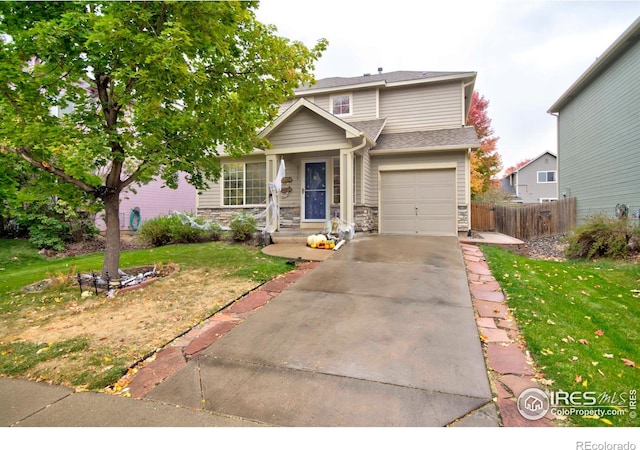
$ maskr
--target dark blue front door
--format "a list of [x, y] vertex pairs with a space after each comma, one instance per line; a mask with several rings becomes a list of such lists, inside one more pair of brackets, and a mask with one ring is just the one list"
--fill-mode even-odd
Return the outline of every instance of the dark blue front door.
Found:
[[326, 166], [326, 162], [305, 162], [304, 208], [304, 220], [317, 221], [323, 221], [327, 219], [326, 215], [327, 205]]

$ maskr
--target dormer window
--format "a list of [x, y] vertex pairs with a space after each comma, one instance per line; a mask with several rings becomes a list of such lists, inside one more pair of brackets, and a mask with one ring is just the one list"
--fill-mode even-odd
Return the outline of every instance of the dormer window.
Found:
[[335, 96], [331, 97], [331, 110], [332, 114], [337, 115], [352, 115], [352, 109], [351, 102], [352, 98], [351, 95], [341, 95], [339, 96]]

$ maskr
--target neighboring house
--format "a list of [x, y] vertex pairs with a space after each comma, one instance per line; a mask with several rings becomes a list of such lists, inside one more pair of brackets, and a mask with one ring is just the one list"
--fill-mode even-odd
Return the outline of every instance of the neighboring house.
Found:
[[540, 203], [558, 200], [557, 155], [548, 151], [543, 153], [518, 169], [501, 179], [501, 189], [513, 195], [513, 201], [520, 203]]
[[[192, 214], [196, 214], [196, 204], [197, 190], [187, 182], [184, 173], [179, 173], [178, 189], [172, 189], [165, 186], [163, 181], [154, 179], [148, 184], [141, 186], [133, 185], [120, 194], [120, 230], [136, 230], [143, 221], [156, 217], [168, 215], [174, 211]], [[95, 224], [103, 232], [106, 228], [102, 213], [98, 213]], [[131, 189], [135, 189], [135, 194]]]
[[578, 79], [551, 107], [548, 112], [558, 116], [558, 150], [559, 196], [576, 198], [577, 215], [579, 220], [595, 213], [605, 213], [614, 217], [617, 204], [625, 204], [629, 209], [630, 216], [637, 213], [640, 206], [640, 119], [639, 111], [640, 99], [640, 17], [578, 78]]
[[312, 86], [297, 89], [295, 98], [282, 105], [279, 117], [260, 133], [273, 145], [265, 151], [258, 150], [241, 159], [222, 158], [223, 176], [219, 183], [198, 196], [198, 213], [222, 222], [241, 210], [256, 215], [265, 210], [268, 197], [267, 182], [275, 179], [281, 160], [285, 163], [286, 171], [279, 206], [278, 230], [295, 229], [320, 229], [336, 214], [344, 224], [354, 223], [357, 231], [373, 231], [392, 234], [451, 235], [467, 231], [470, 226], [470, 153], [480, 146], [474, 127], [465, 127], [476, 76], [476, 72], [429, 72], [403, 71], [383, 73], [347, 78], [324, 78]]

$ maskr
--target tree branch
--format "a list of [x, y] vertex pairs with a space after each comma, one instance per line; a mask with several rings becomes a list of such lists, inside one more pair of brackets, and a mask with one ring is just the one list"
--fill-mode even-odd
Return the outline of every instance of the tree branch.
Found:
[[0, 150], [14, 153], [18, 155], [23, 159], [35, 167], [42, 170], [57, 176], [68, 182], [73, 184], [87, 193], [95, 193], [96, 188], [88, 184], [69, 175], [61, 169], [55, 167], [45, 161], [39, 161], [32, 157], [29, 152], [29, 147], [27, 146], [23, 148], [15, 148], [0, 144]]
[[123, 181], [121, 183], [121, 188], [123, 189], [125, 188], [137, 180], [138, 176], [146, 167], [147, 162], [148, 161], [144, 160], [142, 162], [134, 172], [128, 177]]

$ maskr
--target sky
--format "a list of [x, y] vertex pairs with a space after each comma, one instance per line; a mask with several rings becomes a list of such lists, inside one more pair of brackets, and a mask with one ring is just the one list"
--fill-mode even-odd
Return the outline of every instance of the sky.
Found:
[[276, 26], [279, 35], [312, 46], [321, 38], [329, 40], [329, 46], [316, 65], [315, 77], [319, 79], [336, 76], [350, 77], [376, 72], [380, 66], [386, 72], [401, 70], [477, 72], [475, 89], [489, 101], [488, 110], [504, 169], [524, 160], [534, 158], [546, 151], [557, 153], [556, 118], [546, 112], [586, 70], [640, 15], [640, 1], [583, 1], [469, 0], [423, 1], [409, 0], [382, 1], [366, 0], [261, 0], [256, 14], [259, 21]]

